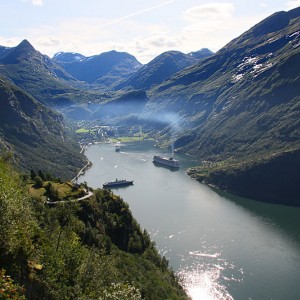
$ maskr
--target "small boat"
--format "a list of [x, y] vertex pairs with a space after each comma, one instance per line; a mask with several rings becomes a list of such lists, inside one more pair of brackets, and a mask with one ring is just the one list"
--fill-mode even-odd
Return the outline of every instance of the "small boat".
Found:
[[112, 188], [125, 187], [131, 185], [133, 185], [133, 181], [129, 181], [125, 179], [121, 179], [121, 180], [116, 179], [115, 181], [107, 182], [103, 184], [103, 188]]
[[172, 157], [167, 157], [156, 155], [153, 158], [153, 163], [159, 165], [165, 166], [170, 168], [177, 169], [179, 168], [179, 161], [175, 159]]
[[115, 145], [115, 151], [118, 152], [120, 151], [121, 147], [121, 143], [119, 142], [118, 141]]

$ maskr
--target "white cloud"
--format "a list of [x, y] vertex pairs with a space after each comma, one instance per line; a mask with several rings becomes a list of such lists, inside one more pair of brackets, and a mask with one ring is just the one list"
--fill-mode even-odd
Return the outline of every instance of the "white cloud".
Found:
[[287, 2], [286, 5], [287, 9], [290, 9], [288, 10], [295, 8], [300, 7], [300, 0], [291, 0]]
[[[66, 19], [62, 22], [58, 23], [54, 26], [45, 26], [23, 28], [21, 35], [28, 39], [37, 50], [44, 54], [51, 56], [60, 51], [71, 52], [77, 52], [87, 56], [98, 54], [111, 50], [124, 51], [134, 55], [141, 63], [146, 63], [165, 51], [176, 50], [186, 53], [206, 47], [214, 51], [218, 50], [231, 40], [262, 19], [258, 16], [254, 19], [249, 17], [238, 18], [233, 16], [229, 17], [230, 10], [227, 5], [227, 12], [219, 12], [219, 18], [187, 18], [185, 13], [186, 26], [180, 26], [178, 30], [169, 27], [165, 24], [151, 24], [131, 19], [127, 19], [121, 20], [118, 26], [104, 26], [111, 21], [107, 19], [89, 18], [82, 18]], [[23, 38], [19, 38], [14, 44], [12, 40], [0, 42], [0, 44], [10, 46], [16, 46]], [[189, 10], [195, 16], [196, 10]], [[122, 34], [126, 31], [126, 35]]]
[[235, 12], [235, 7], [233, 3], [229, 2], [224, 3], [217, 2], [196, 6], [184, 11], [183, 18], [186, 22], [186, 26], [182, 27], [181, 40], [182, 41], [180, 50], [184, 52], [195, 51], [204, 48], [208, 48], [213, 51], [217, 51], [233, 39], [237, 37], [266, 17], [263, 12], [262, 14], [257, 13], [247, 16], [238, 16]]
[[268, 7], [268, 4], [264, 3], [260, 3], [260, 6], [263, 7]]
[[31, 0], [31, 3], [34, 5], [39, 6], [43, 6], [43, 0]]
[[197, 20], [205, 18], [206, 19], [228, 18], [232, 16], [235, 8], [233, 3], [228, 2], [222, 3], [224, 2], [211, 2], [213, 3], [201, 4], [203, 5], [194, 6], [185, 11], [184, 16], [185, 20], [190, 21]]
[[145, 37], [135, 39], [135, 41], [132, 45], [132, 53], [135, 53], [140, 61], [143, 63], [148, 62], [157, 56], [164, 52], [171, 50], [180, 50], [181, 44], [182, 46], [182, 41], [181, 36], [175, 38], [171, 36], [169, 32], [153, 32], [152, 35]]
[[[73, 18], [71, 19], [66, 19], [51, 26], [45, 25], [37, 27], [31, 27], [23, 28], [22, 33], [34, 46], [37, 50], [44, 54], [51, 56], [60, 51], [71, 52], [77, 52], [87, 56], [99, 54], [110, 50], [123, 51], [127, 52], [135, 56], [141, 63], [146, 63], [163, 52], [170, 50], [180, 50], [181, 42], [181, 37], [171, 33], [169, 29], [163, 24], [151, 24], [128, 18], [120, 21], [117, 26], [106, 26], [110, 21], [109, 19], [91, 18]], [[21, 38], [17, 43], [9, 45], [15, 46], [21, 41]], [[7, 43], [2, 43], [2, 45], [7, 45]]]
[[247, 28], [248, 24], [253, 24], [251, 20], [244, 19], [242, 20], [234, 16], [235, 7], [233, 3], [229, 2], [214, 2], [192, 7], [187, 10], [183, 13], [183, 19], [187, 22], [186, 26], [182, 28], [181, 37], [182, 35], [182, 43], [187, 51], [194, 51], [206, 47], [214, 51], [218, 50], [233, 38], [237, 36], [240, 32], [241, 28]]
[[1, 46], [10, 47], [14, 47], [18, 45], [22, 40], [22, 38], [16, 37], [12, 37], [8, 38], [6, 37], [0, 36], [0, 44]]
[[146, 40], [149, 47], [149, 45], [150, 45], [156, 48], [161, 49], [168, 48], [166, 49], [171, 49], [179, 45], [178, 44], [178, 43], [167, 35], [165, 35], [160, 34], [156, 36], [152, 36]]
[[20, 0], [23, 2], [30, 2], [32, 5], [37, 6], [43, 6], [44, 5], [43, 0]]

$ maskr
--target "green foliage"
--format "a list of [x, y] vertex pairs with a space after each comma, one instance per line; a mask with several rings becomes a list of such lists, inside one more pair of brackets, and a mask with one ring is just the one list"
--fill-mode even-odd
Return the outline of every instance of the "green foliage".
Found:
[[48, 198], [52, 201], [58, 201], [60, 199], [59, 195], [58, 190], [54, 188], [51, 182], [47, 183], [49, 184], [46, 184], [45, 188], [46, 190], [46, 194]]
[[117, 300], [121, 299], [132, 300], [141, 300], [142, 298], [140, 292], [135, 287], [130, 285], [131, 284], [119, 284], [121, 283], [114, 284], [113, 282], [109, 288], [104, 291], [104, 296], [99, 298], [99, 300]]
[[24, 295], [24, 289], [17, 284], [16, 285], [9, 275], [5, 275], [5, 270], [1, 269], [0, 270], [0, 299], [3, 300], [9, 300], [7, 299], [16, 300], [24, 300], [26, 299]]
[[19, 174], [15, 173], [5, 162], [0, 161], [0, 263], [17, 283], [16, 288], [11, 281], [8, 285], [21, 296], [17, 299], [25, 299], [17, 285], [24, 286], [27, 299], [64, 300], [80, 299], [84, 300], [101, 299], [153, 299], [157, 300], [172, 299], [187, 299], [174, 274], [168, 268], [166, 259], [160, 257], [147, 232], [143, 231], [133, 217], [127, 204], [119, 197], [106, 190], [95, 190], [95, 196], [79, 203], [68, 202], [49, 207], [37, 196], [31, 199], [23, 192], [24, 185], [19, 181]]
[[34, 237], [38, 234], [39, 230], [37, 225], [34, 220], [31, 208], [27, 198], [23, 192], [19, 187], [20, 184], [19, 177], [7, 164], [0, 160], [0, 225], [0, 265], [5, 266], [9, 265], [10, 275], [18, 274], [20, 278], [26, 275], [27, 271], [26, 269], [27, 261], [34, 251]]
[[34, 179], [37, 175], [34, 170], [31, 169], [30, 172], [30, 176], [31, 180], [35, 180]]
[[43, 185], [43, 179], [39, 176], [35, 176], [34, 180], [35, 184], [36, 189], [37, 188], [41, 188]]

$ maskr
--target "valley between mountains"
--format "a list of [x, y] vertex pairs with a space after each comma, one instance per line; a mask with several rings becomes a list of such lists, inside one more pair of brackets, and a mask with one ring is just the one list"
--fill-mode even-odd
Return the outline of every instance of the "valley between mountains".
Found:
[[299, 122], [300, 98], [300, 8], [275, 13], [230, 42], [216, 53], [206, 49], [185, 54], [178, 51], [170, 51], [163, 53], [144, 66], [135, 57], [125, 52], [112, 51], [89, 57], [76, 53], [58, 53], [51, 58], [40, 53], [26, 39], [13, 48], [0, 47], [1, 104], [0, 137], [1, 148], [6, 151], [13, 151], [16, 163], [22, 170], [39, 169], [64, 178], [71, 178], [86, 162], [84, 155], [79, 153], [73, 125], [81, 121], [129, 128], [134, 125], [156, 139], [162, 147], [174, 147], [176, 151], [195, 156], [202, 161], [202, 165], [187, 171], [193, 178], [236, 194], [258, 200], [293, 205], [300, 205], [300, 188], [297, 182], [300, 170], [300, 126]]

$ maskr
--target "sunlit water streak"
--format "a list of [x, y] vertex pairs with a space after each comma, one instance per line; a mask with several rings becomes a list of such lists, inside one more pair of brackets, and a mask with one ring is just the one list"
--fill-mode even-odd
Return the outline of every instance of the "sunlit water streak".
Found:
[[206, 300], [233, 300], [233, 298], [228, 291], [227, 286], [232, 282], [242, 282], [243, 278], [242, 274], [242, 270], [237, 270], [233, 263], [230, 263], [223, 259], [221, 253], [208, 253], [196, 251], [194, 252], [189, 252], [188, 257], [182, 260], [182, 265], [178, 274], [182, 279], [182, 283], [188, 293], [194, 300], [198, 300], [202, 299]]
[[[208, 245], [204, 235], [201, 242], [201, 249], [191, 251], [187, 249], [181, 254], [177, 254], [177, 260], [180, 261], [179, 271], [177, 273], [180, 279], [182, 285], [193, 300], [232, 300], [234, 299], [228, 290], [228, 285], [242, 283], [244, 276], [243, 277], [244, 270], [236, 267], [233, 262], [230, 262], [224, 258], [224, 254], [221, 252], [222, 247], [215, 245]], [[173, 234], [164, 237], [164, 240], [169, 240], [176, 239], [180, 242], [180, 235], [184, 234], [187, 230], [177, 232], [177, 234]], [[158, 252], [163, 256], [170, 257], [172, 250], [170, 246], [165, 246]], [[158, 231], [151, 236], [153, 238], [161, 233]]]

